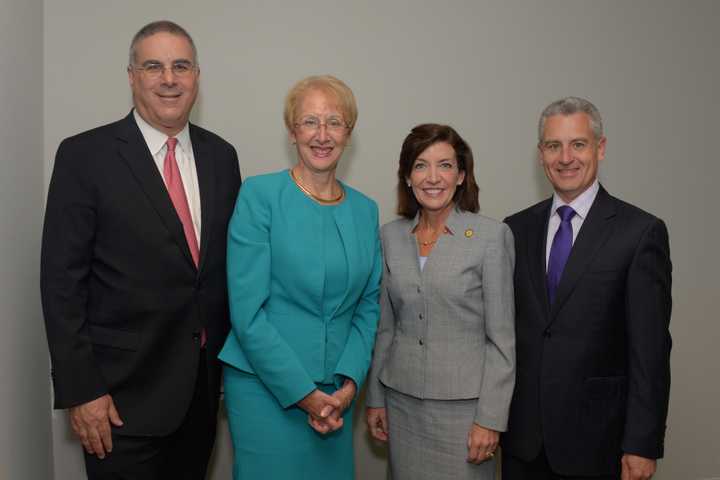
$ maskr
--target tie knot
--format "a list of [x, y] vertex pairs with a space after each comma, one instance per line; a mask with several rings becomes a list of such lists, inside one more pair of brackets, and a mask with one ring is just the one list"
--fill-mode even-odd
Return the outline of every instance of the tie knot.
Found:
[[169, 152], [174, 152], [178, 141], [177, 138], [173, 137], [169, 137], [166, 142], [167, 146]]
[[566, 206], [561, 206], [557, 208], [557, 212], [560, 217], [562, 222], [566, 222], [571, 220], [572, 218], [576, 213], [572, 208], [572, 207], [565, 205]]

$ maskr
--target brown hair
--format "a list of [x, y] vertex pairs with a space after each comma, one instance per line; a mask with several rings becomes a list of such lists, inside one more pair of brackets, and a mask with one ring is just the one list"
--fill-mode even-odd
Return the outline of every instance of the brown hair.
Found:
[[465, 172], [465, 177], [461, 185], [457, 187], [452, 200], [460, 210], [476, 213], [479, 211], [478, 188], [474, 175], [474, 161], [471, 149], [462, 137], [450, 126], [437, 124], [422, 124], [413, 128], [410, 133], [405, 139], [402, 146], [399, 161], [397, 191], [398, 201], [397, 214], [410, 219], [415, 217], [420, 207], [410, 187], [407, 184], [414, 162], [422, 152], [435, 143], [446, 143], [453, 147], [456, 157], [459, 171]]

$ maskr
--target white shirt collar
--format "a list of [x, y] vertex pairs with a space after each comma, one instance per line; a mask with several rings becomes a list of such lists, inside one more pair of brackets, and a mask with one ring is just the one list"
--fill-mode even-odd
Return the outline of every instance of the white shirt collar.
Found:
[[551, 215], [557, 215], [557, 208], [564, 205], [570, 206], [576, 213], [576, 215], [583, 219], [586, 217], [590, 209], [599, 190], [599, 183], [597, 177], [592, 184], [582, 193], [572, 201], [569, 204], [563, 201], [556, 192], [553, 195], [553, 199], [551, 211]]
[[[169, 136], [158, 130], [143, 119], [135, 108], [133, 110], [133, 115], [138, 126], [152, 155], [155, 156], [163, 149]], [[178, 143], [184, 152], [192, 152], [189, 131], [189, 124], [186, 123], [182, 130], [174, 137], [178, 139]]]

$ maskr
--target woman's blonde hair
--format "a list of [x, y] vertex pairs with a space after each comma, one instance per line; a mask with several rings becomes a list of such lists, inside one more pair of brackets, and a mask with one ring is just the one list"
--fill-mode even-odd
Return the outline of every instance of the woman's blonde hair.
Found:
[[317, 75], [307, 77], [299, 81], [291, 88], [286, 97], [284, 107], [284, 119], [287, 130], [292, 131], [297, 121], [297, 112], [304, 96], [309, 91], [314, 90], [318, 90], [335, 98], [344, 120], [348, 126], [348, 130], [351, 132], [356, 123], [358, 115], [358, 111], [355, 97], [351, 89], [343, 82], [334, 76], [328, 75]]

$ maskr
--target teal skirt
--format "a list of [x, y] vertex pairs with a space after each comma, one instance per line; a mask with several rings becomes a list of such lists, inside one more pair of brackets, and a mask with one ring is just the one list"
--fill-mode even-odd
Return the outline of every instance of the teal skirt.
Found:
[[[224, 382], [225, 400], [234, 452], [233, 480], [284, 480], [318, 478], [326, 478], [336, 480], [352, 480], [354, 476], [352, 432], [352, 407], [347, 409], [343, 417], [344, 425], [340, 430], [326, 435], [321, 435], [311, 428], [307, 420], [307, 413], [295, 405], [284, 410], [257, 376], [243, 372], [225, 364], [224, 371]], [[331, 394], [336, 388], [332, 385], [318, 385], [318, 389]]]

